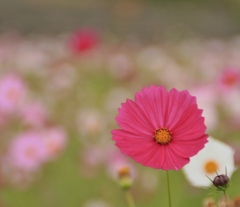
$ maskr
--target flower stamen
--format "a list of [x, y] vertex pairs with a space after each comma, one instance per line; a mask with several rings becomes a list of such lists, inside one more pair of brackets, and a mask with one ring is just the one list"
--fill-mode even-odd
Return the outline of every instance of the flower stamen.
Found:
[[204, 169], [206, 173], [211, 174], [216, 172], [219, 168], [218, 163], [217, 162], [213, 160], [210, 160], [206, 162], [204, 166]]
[[153, 136], [157, 143], [165, 145], [169, 143], [172, 140], [171, 133], [168, 129], [164, 128], [159, 129], [155, 130], [155, 132], [154, 136]]

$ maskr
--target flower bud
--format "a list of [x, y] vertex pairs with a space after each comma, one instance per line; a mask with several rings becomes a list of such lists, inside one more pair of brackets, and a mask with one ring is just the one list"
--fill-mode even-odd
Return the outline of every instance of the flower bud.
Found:
[[122, 189], [127, 190], [130, 188], [131, 188], [132, 184], [132, 179], [130, 173], [130, 169], [127, 167], [121, 167], [123, 168], [119, 169], [118, 173], [119, 185], [120, 185]]
[[219, 187], [226, 187], [229, 181], [229, 177], [226, 175], [221, 174], [223, 175], [218, 175], [214, 178], [213, 183], [214, 186]]

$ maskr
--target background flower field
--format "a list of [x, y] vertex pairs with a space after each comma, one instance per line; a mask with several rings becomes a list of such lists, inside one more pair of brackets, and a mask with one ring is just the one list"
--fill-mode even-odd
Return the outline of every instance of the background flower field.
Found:
[[[137, 207], [148, 207], [167, 206], [167, 189], [165, 172], [141, 166], [121, 154], [112, 141], [111, 130], [117, 127], [115, 120], [119, 107], [128, 98], [132, 99], [136, 91], [140, 91], [143, 86], [162, 85], [168, 89], [189, 90], [191, 94], [196, 96], [200, 108], [204, 110], [203, 114], [207, 128], [207, 133], [235, 149], [235, 159], [236, 171], [231, 178], [231, 186], [228, 191], [228, 197], [233, 198], [240, 196], [240, 173], [237, 167], [240, 161], [240, 39], [238, 23], [239, 18], [236, 11], [239, 7], [238, 3], [221, 1], [218, 10], [214, 8], [214, 0], [210, 3], [213, 13], [212, 22], [220, 22], [213, 19], [221, 13], [221, 18], [227, 22], [225, 27], [204, 22], [206, 28], [211, 28], [212, 32], [200, 25], [192, 27], [190, 22], [169, 26], [168, 22], [174, 22], [175, 16], [171, 19], [163, 11], [176, 11], [176, 3], [162, 4], [144, 2], [122, 3], [115, 1], [114, 5], [105, 1], [98, 7], [92, 1], [88, 4], [74, 2], [70, 5], [53, 2], [48, 5], [45, 1], [35, 3], [24, 1], [21, 8], [32, 8], [40, 12], [47, 8], [64, 16], [62, 10], [67, 13], [66, 22], [57, 27], [50, 17], [50, 23], [39, 24], [34, 14], [32, 22], [28, 23], [19, 18], [19, 25], [8, 19], [3, 21], [0, 36], [0, 128], [1, 132], [0, 147], [0, 207], [52, 207], [56, 206], [83, 207], [116, 207], [127, 206], [122, 191], [118, 184], [117, 173], [120, 167], [126, 165], [130, 166], [133, 183], [131, 191]], [[173, 207], [187, 206], [201, 207], [211, 191], [191, 186], [182, 170], [178, 171], [170, 171], [171, 178]], [[78, 5], [79, 11], [93, 11], [93, 8], [102, 8], [98, 11], [106, 11], [113, 7], [114, 24], [101, 17], [98, 21], [87, 13], [78, 21], [70, 15], [73, 5]], [[151, 21], [153, 17], [148, 13], [156, 4], [160, 14], [168, 17], [166, 22], [152, 26], [144, 22], [146, 14], [146, 21]], [[199, 11], [200, 19], [205, 3], [197, 10], [198, 0], [193, 4], [184, 3], [186, 11]], [[22, 16], [26, 21], [26, 15], [17, 10], [16, 17]], [[12, 11], [13, 5], [5, 2], [5, 7]], [[131, 17], [123, 13], [127, 10], [133, 12]], [[230, 11], [236, 16], [228, 16]], [[68, 21], [74, 24], [66, 26]], [[213, 195], [214, 199], [221, 195]], [[142, 21], [136, 26], [137, 20]], [[221, 7], [226, 3], [226, 9]], [[131, 24], [137, 27], [131, 29]], [[160, 17], [156, 13], [156, 20]], [[181, 15], [182, 20], [187, 18]], [[135, 18], [132, 22], [126, 21]], [[30, 148], [25, 150], [29, 143]]]

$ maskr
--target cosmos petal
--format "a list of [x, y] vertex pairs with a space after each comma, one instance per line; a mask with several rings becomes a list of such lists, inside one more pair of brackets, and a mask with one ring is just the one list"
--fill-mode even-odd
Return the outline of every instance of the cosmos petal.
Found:
[[126, 100], [128, 101], [124, 104], [122, 104], [122, 108], [119, 109], [119, 113], [117, 117], [116, 116], [116, 120], [120, 127], [125, 130], [131, 132], [136, 133], [136, 131], [141, 134], [149, 134], [153, 133], [154, 129], [151, 125], [151, 123], [147, 118], [140, 108], [134, 102], [130, 100]]
[[182, 91], [180, 92], [175, 89], [172, 89], [169, 93], [168, 111], [167, 111], [165, 119], [166, 125], [167, 128], [172, 129], [173, 127], [178, 121], [180, 119], [185, 115], [184, 113], [187, 108], [193, 104], [197, 103], [196, 102], [196, 98], [189, 95], [190, 94], [186, 91]]
[[110, 132], [113, 134], [113, 135], [112, 139], [115, 140], [119, 139], [120, 140], [125, 138], [130, 139], [134, 139], [138, 138], [145, 139], [149, 139], [153, 140], [153, 137], [146, 135], [133, 134], [133, 133], [120, 129], [115, 129]]
[[167, 110], [168, 104], [167, 105], [168, 99], [168, 94], [166, 90], [162, 86], [160, 91], [159, 87], [151, 86], [150, 89], [144, 88], [143, 88], [142, 92], [136, 93], [135, 98], [135, 102], [142, 108], [146, 115], [147, 116], [148, 116], [151, 121], [153, 125], [154, 129], [156, 129], [164, 127], [164, 121], [165, 111]]
[[186, 148], [186, 150], [189, 150], [189, 148], [192, 148], [196, 150], [196, 149], [200, 148], [209, 141], [207, 139], [208, 135], [205, 134], [200, 137], [193, 137], [193, 139], [189, 141], [190, 140], [175, 140], [171, 143], [176, 143], [178, 145]]
[[166, 156], [165, 161], [163, 166], [162, 168], [163, 170], [167, 170], [171, 169], [178, 170], [182, 168], [182, 167], [188, 163], [189, 163], [190, 159], [185, 157], [180, 156], [173, 150], [168, 146], [165, 147], [166, 154], [165, 152]]
[[190, 142], [183, 140], [176, 140], [178, 141], [173, 140], [169, 146], [174, 152], [180, 156], [185, 157], [190, 157], [196, 155], [198, 151], [199, 151], [204, 148], [205, 144], [208, 142], [206, 138], [208, 137], [208, 135], [204, 135], [201, 137], [190, 141]]
[[206, 126], [203, 124], [201, 123], [204, 123], [204, 118], [200, 115], [202, 114], [202, 110], [197, 109], [197, 107], [195, 104], [190, 106], [185, 110], [182, 116], [171, 130], [173, 131], [171, 132], [176, 132], [176, 134], [188, 134], [190, 131], [192, 134], [197, 132], [204, 133], [206, 130]]

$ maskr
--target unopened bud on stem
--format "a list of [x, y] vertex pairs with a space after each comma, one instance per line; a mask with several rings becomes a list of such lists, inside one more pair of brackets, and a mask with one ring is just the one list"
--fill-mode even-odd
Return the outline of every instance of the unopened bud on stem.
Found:
[[214, 178], [213, 182], [214, 186], [219, 187], [226, 187], [229, 181], [229, 177], [227, 175], [221, 174], [223, 175], [218, 175]]
[[130, 173], [130, 169], [127, 167], [122, 167], [118, 172], [119, 185], [123, 188], [121, 189], [128, 190], [130, 187], [131, 189], [132, 183], [132, 179]]

